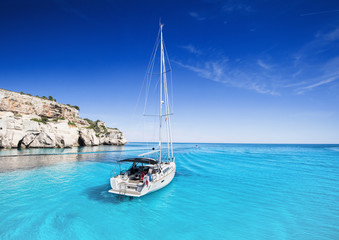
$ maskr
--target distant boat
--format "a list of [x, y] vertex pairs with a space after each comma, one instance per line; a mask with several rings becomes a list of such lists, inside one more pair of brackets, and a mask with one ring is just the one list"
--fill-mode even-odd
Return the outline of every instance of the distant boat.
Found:
[[[127, 170], [121, 171], [110, 179], [110, 184], [112, 188], [108, 192], [115, 194], [133, 197], [139, 197], [163, 188], [171, 182], [175, 175], [176, 169], [175, 159], [173, 153], [173, 149], [171, 127], [171, 117], [167, 84], [165, 57], [165, 52], [163, 38], [163, 24], [160, 23], [159, 33], [154, 53], [150, 61], [154, 60], [157, 52], [158, 46], [160, 43], [160, 73], [159, 88], [160, 90], [159, 115], [156, 116], [159, 118], [159, 141], [157, 149], [153, 148], [152, 151], [141, 154], [136, 157], [125, 159], [118, 161], [118, 165], [128, 163], [132, 164]], [[167, 140], [167, 148], [163, 148], [162, 139], [162, 124], [165, 123]]]

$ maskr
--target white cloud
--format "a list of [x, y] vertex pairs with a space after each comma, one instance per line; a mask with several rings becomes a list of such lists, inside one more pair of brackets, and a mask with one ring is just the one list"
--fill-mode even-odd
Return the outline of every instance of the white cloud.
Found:
[[252, 12], [254, 11], [252, 7], [250, 5], [243, 3], [238, 2], [240, 1], [227, 1], [222, 7], [222, 9], [223, 11], [228, 13], [236, 11], [248, 12]]
[[189, 15], [199, 21], [202, 21], [206, 19], [206, 18], [201, 16], [201, 15], [196, 12], [189, 12]]
[[180, 47], [188, 51], [193, 54], [197, 55], [201, 55], [202, 53], [203, 52], [192, 45], [191, 44], [189, 45], [184, 46]]
[[316, 34], [314, 39], [303, 46], [295, 55], [295, 63], [297, 64], [303, 61], [306, 61], [311, 57], [317, 56], [316, 55], [329, 50], [332, 46], [337, 45], [337, 40], [339, 40], [339, 27], [338, 27], [333, 30], [326, 33], [319, 32]]
[[269, 65], [265, 63], [261, 60], [259, 60], [261, 59], [257, 60], [257, 64], [261, 67], [267, 70], [270, 70], [272, 67]]
[[312, 12], [299, 15], [301, 16], [305, 16], [316, 15], [329, 13], [338, 12], [339, 10], [339, 9], [335, 9], [337, 10], [330, 10], [324, 11]]
[[304, 87], [298, 89], [297, 94], [302, 94], [307, 91], [320, 86], [330, 83], [339, 79], [339, 76], [336, 76], [323, 80], [320, 81]]
[[330, 41], [334, 41], [339, 40], [339, 28], [336, 28], [336, 29], [326, 34], [325, 34], [322, 36], [324, 40]]
[[[195, 59], [189, 64], [181, 62], [175, 62], [185, 68], [196, 73], [203, 78], [231, 86], [251, 90], [261, 94], [275, 95], [279, 95], [288, 91], [295, 94], [301, 94], [316, 89], [321, 86], [329, 85], [339, 79], [339, 56], [333, 57], [329, 59], [326, 54], [327, 60], [318, 61], [321, 55], [321, 50], [325, 49], [326, 53], [336, 47], [336, 41], [339, 40], [339, 26], [333, 30], [326, 33], [317, 34], [314, 39], [307, 43], [296, 52], [287, 56], [283, 59], [279, 59], [279, 62], [264, 62], [260, 57], [264, 55], [267, 60], [267, 52], [260, 55], [255, 59], [247, 58], [247, 61], [242, 60], [241, 63], [235, 59], [233, 61], [228, 59], [221, 53], [214, 50], [212, 54], [209, 50], [204, 52], [198, 50], [203, 60]], [[195, 48], [190, 44], [184, 48], [193, 53], [197, 53]]]
[[[301, 75], [303, 74], [298, 75], [298, 79], [303, 79], [300, 85], [304, 85], [303, 87], [299, 87], [294, 90], [298, 94], [302, 94], [308, 91], [310, 91], [318, 87], [335, 81], [339, 79], [339, 56], [330, 59], [323, 63], [323, 62], [316, 64], [312, 64], [304, 68], [307, 68], [308, 75]], [[312, 77], [307, 77], [307, 76], [311, 76]], [[303, 71], [307, 71], [305, 70], [303, 69]]]
[[239, 69], [235, 69], [231, 70], [227, 63], [229, 61], [225, 58], [219, 60], [213, 61], [207, 61], [200, 65], [194, 66], [186, 64], [179, 62], [174, 62], [179, 65], [198, 74], [200, 77], [220, 83], [240, 88], [251, 90], [261, 94], [276, 95], [280, 95], [275, 90], [267, 86], [265, 82], [266, 78], [253, 74], [247, 72]]

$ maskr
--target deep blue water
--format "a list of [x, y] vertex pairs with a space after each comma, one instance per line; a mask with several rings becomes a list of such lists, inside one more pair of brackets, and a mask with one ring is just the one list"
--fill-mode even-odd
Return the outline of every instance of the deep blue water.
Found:
[[143, 152], [145, 145], [138, 143], [132, 143], [122, 147], [107, 146], [65, 149], [45, 149], [18, 151], [14, 150], [0, 151], [0, 239], [176, 239], [334, 239], [339, 239], [339, 145], [267, 145], [225, 144], [199, 144], [197, 149], [194, 144], [175, 144], [177, 173], [172, 183], [162, 190], [140, 198], [119, 197], [108, 193], [110, 175], [116, 160]]

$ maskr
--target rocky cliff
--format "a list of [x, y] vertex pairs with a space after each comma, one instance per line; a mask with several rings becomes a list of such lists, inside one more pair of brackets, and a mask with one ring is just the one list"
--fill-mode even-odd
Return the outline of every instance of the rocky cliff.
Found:
[[79, 113], [76, 106], [65, 105], [56, 102], [56, 101], [1, 89], [0, 90], [0, 148], [21, 148], [48, 147], [52, 148], [57, 147], [61, 148], [66, 147], [81, 146], [110, 145], [123, 145], [127, 142], [122, 132], [115, 128], [108, 128], [104, 122], [98, 121], [92, 121], [88, 119], [83, 119], [79, 117]]

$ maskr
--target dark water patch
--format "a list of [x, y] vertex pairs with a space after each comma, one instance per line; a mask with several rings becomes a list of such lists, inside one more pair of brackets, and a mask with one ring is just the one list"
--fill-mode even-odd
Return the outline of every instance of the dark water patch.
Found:
[[83, 193], [83, 194], [87, 196], [87, 198], [94, 201], [98, 201], [103, 203], [112, 204], [119, 204], [124, 202], [133, 200], [134, 199], [126, 196], [122, 196], [115, 194], [110, 193], [108, 192], [111, 188], [109, 184], [103, 184], [105, 185], [101, 185], [87, 188]]

